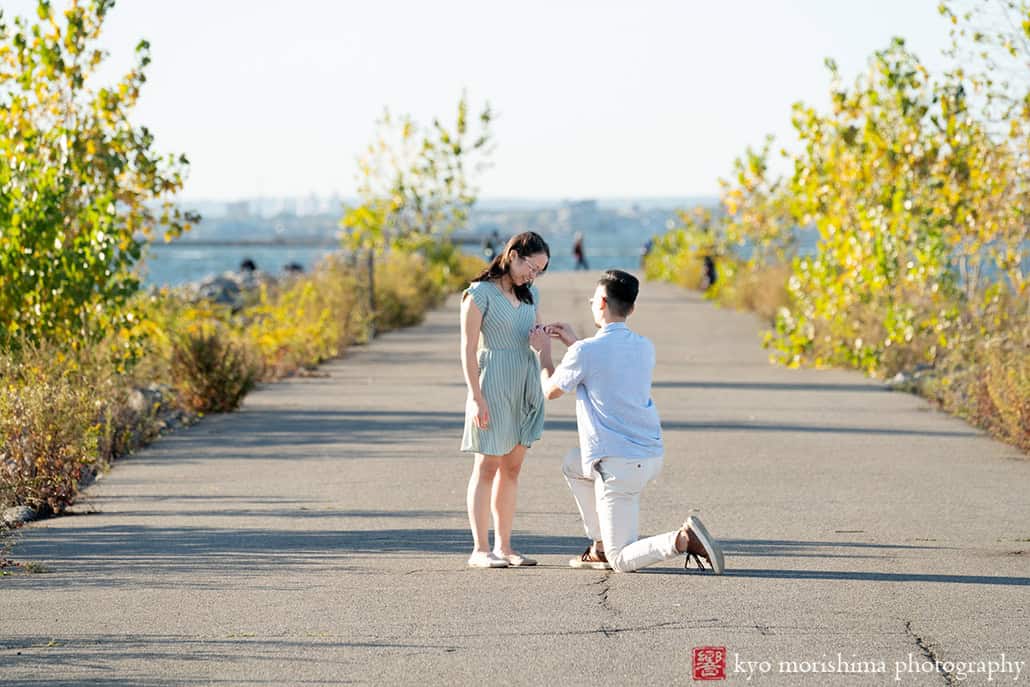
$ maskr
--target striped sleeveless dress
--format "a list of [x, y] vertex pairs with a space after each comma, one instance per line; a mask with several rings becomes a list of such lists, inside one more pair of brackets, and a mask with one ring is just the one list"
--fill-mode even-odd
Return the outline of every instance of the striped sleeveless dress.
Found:
[[519, 444], [528, 447], [541, 437], [544, 423], [544, 400], [540, 383], [540, 364], [529, 344], [529, 332], [535, 324], [539, 295], [535, 286], [530, 286], [534, 304], [521, 303], [516, 308], [493, 282], [473, 282], [462, 296], [473, 298], [483, 317], [477, 358], [480, 372], [480, 385], [489, 410], [488, 428], [482, 431], [475, 426], [471, 408], [471, 392], [467, 398], [464, 429], [461, 451], [503, 456]]

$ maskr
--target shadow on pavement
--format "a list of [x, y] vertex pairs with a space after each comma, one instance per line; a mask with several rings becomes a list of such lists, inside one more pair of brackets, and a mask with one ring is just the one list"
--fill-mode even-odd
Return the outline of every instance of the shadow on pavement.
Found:
[[[21, 686], [94, 685], [112, 686], [145, 684], [158, 686], [187, 685], [252, 684], [282, 685], [281, 679], [234, 676], [220, 678], [209, 675], [190, 677], [183, 675], [183, 667], [192, 664], [199, 666], [248, 664], [274, 666], [282, 677], [283, 664], [296, 663], [295, 672], [310, 671], [312, 664], [338, 665], [339, 657], [328, 653], [340, 649], [398, 649], [404, 651], [454, 651], [458, 648], [450, 644], [432, 643], [340, 641], [336, 638], [313, 634], [309, 640], [275, 637], [267, 639], [238, 636], [201, 638], [188, 636], [146, 635], [90, 635], [88, 639], [57, 636], [28, 636], [0, 639], [0, 646], [7, 667], [39, 671], [43, 675], [63, 667], [74, 670], [77, 677], [64, 679], [51, 677], [4, 679], [5, 687]], [[177, 666], [175, 678], [150, 674], [130, 676], [112, 674], [112, 666], [125, 661], [153, 666], [159, 662]], [[298, 679], [295, 674], [288, 684], [354, 684], [347, 678], [308, 680]], [[309, 652], [301, 657], [296, 654], [303, 651]]]
[[[881, 550], [937, 550], [954, 548], [935, 546], [896, 544], [883, 544], [859, 542], [780, 540], [718, 540], [727, 555], [755, 557], [846, 558], [882, 558], [884, 554]], [[844, 553], [834, 553], [833, 549], [841, 549]]]
[[[257, 446], [267, 450], [279, 446], [319, 445], [331, 448], [331, 457], [352, 459], [366, 457], [360, 446], [379, 446], [418, 445], [431, 436], [453, 439], [455, 457], [459, 455], [457, 447], [464, 425], [462, 412], [426, 411], [350, 411], [318, 410], [302, 411], [253, 409], [231, 416], [231, 429], [222, 427], [223, 417], [214, 418], [187, 432], [167, 436], [155, 449], [132, 459], [144, 465], [149, 461], [164, 461], [172, 458], [186, 464], [195, 448], [203, 449], [204, 460], [216, 458], [254, 458], [249, 449]], [[662, 423], [665, 430], [736, 432], [908, 436], [943, 438], [964, 438], [980, 436], [976, 430], [932, 430], [889, 427], [834, 426], [817, 424], [745, 422], [667, 421]], [[544, 431], [576, 431], [576, 421], [571, 418], [548, 418]], [[408, 459], [410, 454], [398, 451], [394, 457]], [[328, 456], [312, 454], [320, 460]]]
[[780, 383], [698, 381], [655, 381], [651, 384], [655, 388], [691, 389], [717, 389], [740, 390], [769, 391], [788, 391], [811, 392], [827, 391], [832, 392], [864, 392], [889, 393], [889, 389], [880, 385], [872, 384], [836, 384], [814, 383]]
[[[41, 561], [54, 573], [74, 573], [73, 577], [42, 574], [22, 577], [16, 582], [21, 586], [117, 586], [124, 578], [144, 574], [156, 585], [159, 577], [169, 575], [170, 583], [179, 583], [194, 576], [227, 576], [289, 573], [299, 569], [318, 568], [348, 570], [351, 557], [362, 557], [361, 568], [368, 569], [368, 556], [411, 558], [413, 554], [466, 556], [472, 544], [469, 529], [400, 529], [317, 531], [281, 529], [212, 528], [187, 527], [174, 528], [127, 525], [55, 530], [29, 538], [18, 544], [13, 554], [18, 559]], [[520, 548], [538, 555], [574, 553], [582, 547], [583, 538], [515, 532], [514, 539]]]
[[748, 578], [803, 580], [818, 580], [884, 582], [946, 583], [1012, 586], [1030, 586], [1030, 577], [993, 576], [979, 575], [960, 575], [842, 571], [788, 570], [762, 569], [745, 569], [737, 570], [727, 569], [724, 576]]

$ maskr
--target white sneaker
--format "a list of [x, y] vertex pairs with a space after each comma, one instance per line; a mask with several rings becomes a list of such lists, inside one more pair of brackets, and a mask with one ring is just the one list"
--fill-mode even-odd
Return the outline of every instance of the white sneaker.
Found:
[[468, 560], [468, 567], [475, 568], [503, 568], [509, 566], [509, 562], [503, 558], [497, 556], [492, 552], [474, 551]]

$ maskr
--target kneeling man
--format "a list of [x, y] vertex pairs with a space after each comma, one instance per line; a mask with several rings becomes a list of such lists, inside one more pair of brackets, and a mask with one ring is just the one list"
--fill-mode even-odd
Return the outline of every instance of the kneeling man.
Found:
[[[580, 448], [569, 453], [562, 468], [580, 511], [591, 544], [582, 555], [569, 562], [572, 567], [630, 572], [686, 553], [686, 565], [692, 558], [701, 569], [704, 559], [715, 574], [722, 574], [725, 566], [721, 549], [696, 516], [690, 516], [678, 530], [638, 540], [639, 503], [643, 487], [660, 473], [663, 462], [663, 448], [659, 416], [650, 394], [655, 355], [653, 343], [630, 330], [625, 321], [633, 311], [640, 284], [635, 277], [618, 269], [604, 272], [590, 301], [594, 322], [600, 330], [592, 337], [579, 341], [569, 324], [554, 324], [533, 330], [529, 342], [540, 353], [542, 393], [551, 400], [575, 389]], [[551, 337], [560, 338], [569, 348], [556, 370], [551, 351]]]

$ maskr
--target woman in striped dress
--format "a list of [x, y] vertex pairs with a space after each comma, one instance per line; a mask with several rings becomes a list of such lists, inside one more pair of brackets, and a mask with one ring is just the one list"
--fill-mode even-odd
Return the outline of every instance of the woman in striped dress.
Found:
[[[539, 361], [529, 345], [529, 334], [542, 323], [538, 308], [539, 296], [532, 280], [547, 268], [550, 255], [546, 242], [535, 232], [525, 232], [511, 238], [482, 274], [475, 278], [462, 296], [461, 319], [462, 340], [461, 357], [468, 392], [462, 450], [476, 454], [467, 492], [467, 507], [475, 548], [467, 563], [472, 567], [501, 567], [535, 565], [536, 561], [515, 551], [510, 542], [519, 474], [527, 448], [543, 434], [544, 402], [540, 385]], [[492, 511], [494, 526], [494, 549], [489, 548], [489, 528]]]

